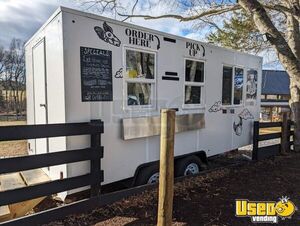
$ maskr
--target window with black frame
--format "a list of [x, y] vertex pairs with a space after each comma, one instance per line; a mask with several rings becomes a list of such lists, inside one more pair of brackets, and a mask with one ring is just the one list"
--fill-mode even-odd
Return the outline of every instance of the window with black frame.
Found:
[[243, 97], [244, 77], [244, 69], [237, 67], [223, 66], [222, 90], [222, 105], [230, 105], [228, 106], [235, 105], [242, 105], [243, 103]]
[[233, 101], [234, 105], [239, 105], [243, 104], [243, 93], [244, 75], [244, 70], [241, 68], [237, 68], [236, 66], [234, 76], [234, 99]]
[[222, 88], [222, 104], [225, 105], [231, 105], [232, 103], [232, 76], [233, 68], [231, 68], [233, 67], [223, 66], [223, 71]]

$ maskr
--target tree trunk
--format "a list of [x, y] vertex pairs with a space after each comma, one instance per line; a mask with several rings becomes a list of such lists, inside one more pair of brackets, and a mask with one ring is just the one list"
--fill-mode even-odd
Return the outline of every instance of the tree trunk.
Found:
[[300, 150], [300, 91], [299, 87], [296, 86], [292, 78], [290, 81], [290, 90], [291, 94], [290, 105], [292, 113], [292, 119], [294, 122], [294, 151], [299, 152]]
[[9, 112], [9, 98], [8, 100], [9, 96], [8, 98], [8, 91], [6, 86], [5, 91], [5, 105], [7, 116]]
[[289, 32], [288, 36], [289, 44], [285, 39], [272, 22], [266, 11], [260, 3], [256, 0], [239, 0], [239, 4], [250, 14], [252, 15], [254, 23], [260, 32], [265, 35], [278, 54], [278, 58], [289, 75], [290, 79], [290, 85], [291, 97], [290, 104], [293, 116], [295, 122], [294, 151], [300, 151], [300, 100], [299, 96], [300, 92], [300, 60], [298, 55], [299, 51], [299, 23], [298, 26], [295, 19], [287, 16], [288, 24], [288, 28], [293, 32]]
[[250, 14], [252, 15], [254, 23], [260, 32], [266, 36], [268, 40], [274, 48], [278, 55], [279, 60], [285, 68], [291, 78], [298, 87], [300, 87], [300, 63], [299, 58], [297, 58], [288, 44], [282, 35], [274, 25], [271, 20], [266, 11], [260, 3], [256, 0], [239, 0], [239, 4]]
[[[300, 88], [294, 80], [293, 77], [298, 76], [300, 75], [298, 74], [293, 75], [295, 76], [290, 76], [290, 92], [291, 96], [290, 103], [290, 107], [292, 112], [292, 116], [295, 123], [294, 132], [294, 150], [298, 152], [300, 151]], [[300, 36], [299, 23], [291, 14], [287, 14], [287, 23], [286, 21], [287, 27], [287, 37], [288, 43], [292, 51], [298, 60], [300, 60]], [[288, 4], [285, 5], [288, 7]]]

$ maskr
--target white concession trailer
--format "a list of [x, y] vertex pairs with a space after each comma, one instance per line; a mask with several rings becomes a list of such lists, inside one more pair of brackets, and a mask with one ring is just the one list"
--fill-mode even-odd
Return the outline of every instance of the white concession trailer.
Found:
[[[104, 134], [102, 134], [102, 144], [104, 148], [104, 157], [101, 162], [104, 173], [104, 184], [110, 183], [134, 177], [137, 184], [151, 182], [157, 179], [157, 163], [159, 155], [160, 108], [176, 108], [175, 169], [177, 175], [199, 172], [201, 168], [207, 157], [235, 149], [245, 145], [251, 144], [253, 121], [259, 119], [260, 105], [262, 58], [189, 39], [71, 9], [60, 7], [26, 44], [27, 110], [28, 124], [87, 122], [93, 119], [101, 119], [104, 123]], [[37, 154], [83, 148], [90, 146], [90, 140], [88, 136], [54, 138], [29, 140], [29, 154]], [[51, 167], [45, 170], [54, 180], [63, 177], [71, 177], [87, 173], [90, 169], [88, 161]]]

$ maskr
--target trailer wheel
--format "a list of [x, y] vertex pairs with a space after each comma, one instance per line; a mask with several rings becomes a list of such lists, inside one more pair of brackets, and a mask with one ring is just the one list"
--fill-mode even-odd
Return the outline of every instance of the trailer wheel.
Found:
[[180, 176], [184, 176], [198, 174], [198, 173], [206, 168], [206, 165], [196, 156], [192, 155], [179, 160], [177, 162], [175, 166], [175, 173], [176, 177]]
[[158, 166], [156, 165], [151, 165], [149, 166], [144, 168], [140, 170], [135, 181], [135, 185], [140, 186], [138, 185], [151, 184], [158, 183], [159, 181], [159, 173]]

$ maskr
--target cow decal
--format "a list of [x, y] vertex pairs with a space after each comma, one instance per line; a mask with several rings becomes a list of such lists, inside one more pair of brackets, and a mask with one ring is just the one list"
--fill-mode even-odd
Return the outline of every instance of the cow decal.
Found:
[[237, 136], [241, 136], [243, 128], [242, 129], [243, 124], [243, 120], [254, 119], [254, 118], [250, 111], [249, 111], [246, 107], [243, 111], [238, 114], [239, 119], [238, 117], [237, 123], [235, 120], [233, 123], [233, 127], [234, 131]]
[[94, 29], [97, 34], [99, 38], [108, 43], [115, 46], [119, 47], [121, 43], [121, 42], [117, 36], [113, 33], [113, 29], [105, 22], [103, 24], [103, 28], [98, 26], [95, 26]]

